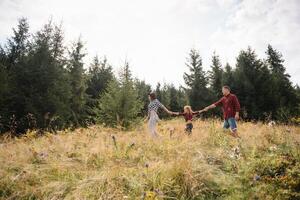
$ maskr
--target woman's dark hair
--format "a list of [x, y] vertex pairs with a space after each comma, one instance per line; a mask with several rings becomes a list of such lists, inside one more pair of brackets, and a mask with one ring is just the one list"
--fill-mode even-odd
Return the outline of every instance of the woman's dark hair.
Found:
[[156, 94], [153, 92], [149, 93], [149, 95], [151, 100], [155, 100], [156, 98]]

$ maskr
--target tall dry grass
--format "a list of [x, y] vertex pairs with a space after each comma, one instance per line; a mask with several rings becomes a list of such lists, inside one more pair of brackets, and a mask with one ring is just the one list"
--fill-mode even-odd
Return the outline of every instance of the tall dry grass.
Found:
[[49, 134], [38, 136], [33, 132], [28, 132], [24, 137], [16, 138], [2, 137], [0, 145], [0, 199], [291, 199], [300, 198], [300, 154], [299, 150], [300, 136], [300, 127], [286, 126], [274, 126], [270, 127], [261, 123], [239, 123], [240, 141], [234, 138], [221, 128], [221, 121], [216, 120], [198, 121], [194, 122], [194, 130], [192, 136], [184, 135], [184, 121], [177, 119], [168, 121], [162, 121], [158, 128], [161, 137], [153, 140], [148, 136], [146, 124], [133, 131], [124, 132], [99, 126], [93, 126], [86, 129], [78, 129], [74, 131], [62, 131], [55, 135]]

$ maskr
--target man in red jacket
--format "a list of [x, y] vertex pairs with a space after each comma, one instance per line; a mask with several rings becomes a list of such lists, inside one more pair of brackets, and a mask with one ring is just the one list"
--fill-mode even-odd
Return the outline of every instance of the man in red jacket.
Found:
[[230, 128], [231, 132], [234, 137], [239, 137], [237, 133], [237, 124], [236, 122], [239, 118], [240, 104], [237, 97], [233, 94], [230, 91], [230, 90], [229, 86], [223, 86], [222, 88], [222, 92], [224, 96], [219, 100], [213, 104], [203, 109], [204, 111], [208, 111], [208, 110], [216, 107], [222, 105], [223, 114], [224, 118], [224, 123], [223, 128], [227, 128], [226, 129]]

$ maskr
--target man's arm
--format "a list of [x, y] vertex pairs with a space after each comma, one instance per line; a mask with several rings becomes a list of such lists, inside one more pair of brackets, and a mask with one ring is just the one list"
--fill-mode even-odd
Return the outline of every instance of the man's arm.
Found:
[[215, 103], [208, 106], [203, 109], [203, 111], [209, 111], [207, 110], [212, 109], [222, 104], [223, 98], [222, 98], [216, 102]]
[[208, 106], [203, 109], [205, 111], [209, 111], [207, 110], [212, 109], [216, 107], [216, 105], [214, 104], [212, 104]]

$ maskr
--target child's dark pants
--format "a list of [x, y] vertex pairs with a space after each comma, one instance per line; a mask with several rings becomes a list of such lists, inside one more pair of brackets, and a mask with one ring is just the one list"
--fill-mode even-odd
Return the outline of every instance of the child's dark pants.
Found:
[[187, 134], [191, 135], [190, 134], [192, 133], [193, 125], [192, 123], [187, 123], [186, 126], [185, 130]]

